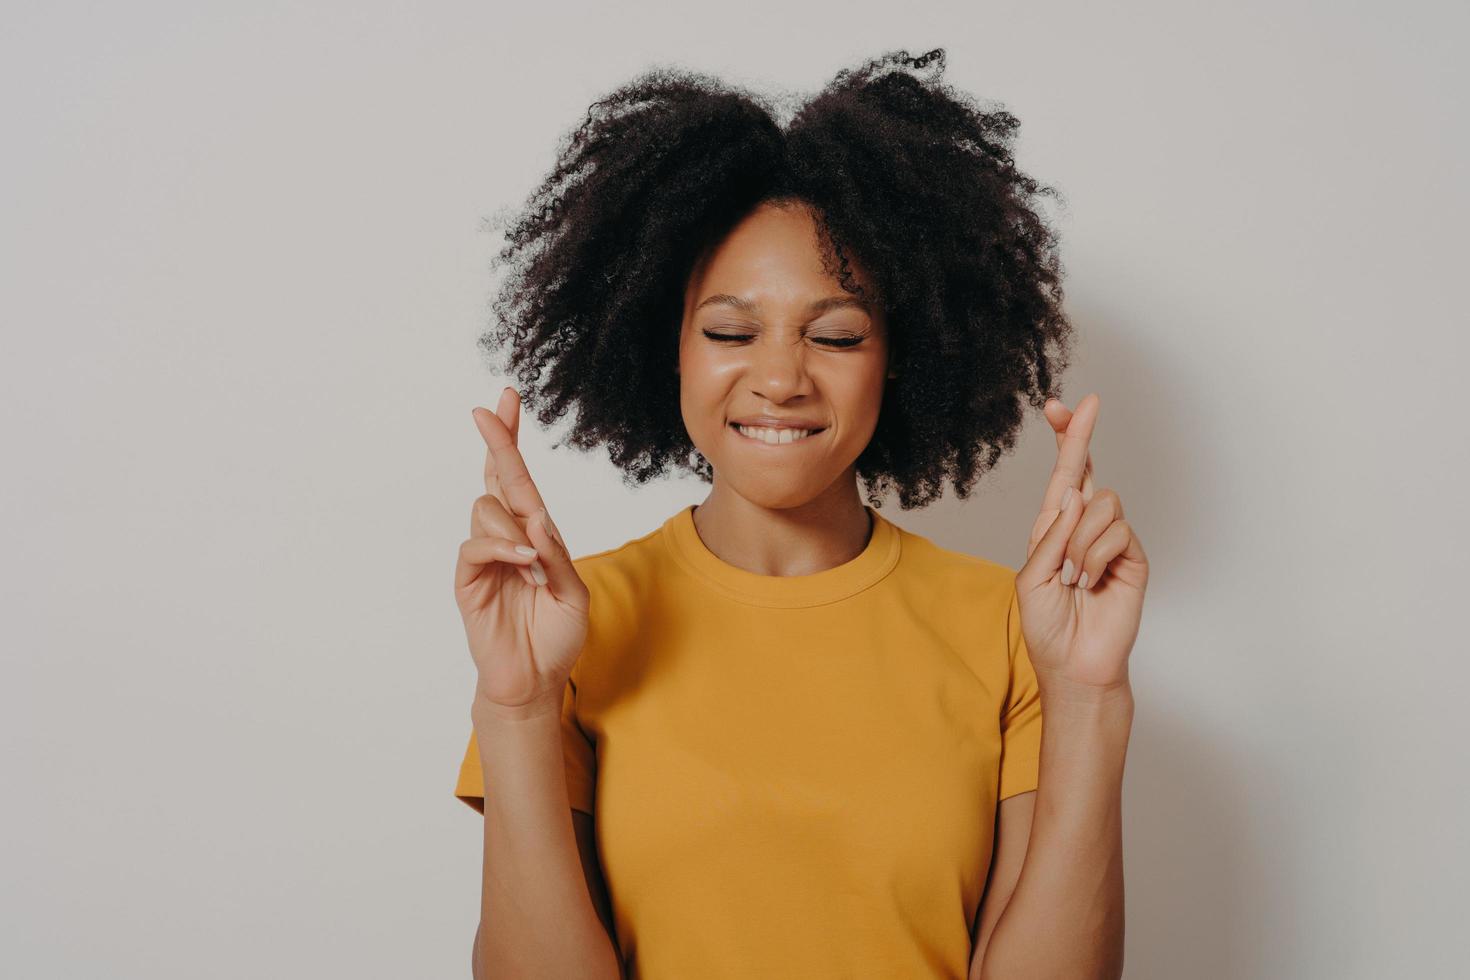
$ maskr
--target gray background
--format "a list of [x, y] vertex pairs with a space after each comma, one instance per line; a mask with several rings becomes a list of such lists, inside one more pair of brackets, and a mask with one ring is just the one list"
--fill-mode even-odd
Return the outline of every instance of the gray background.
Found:
[[[944, 3], [900, 13], [887, 4], [515, 5], [260, 2], [7, 5], [0, 34], [3, 515], [4, 867], [0, 935], [7, 974], [62, 977], [465, 977], [479, 901], [480, 821], [450, 793], [468, 731], [473, 672], [449, 584], [484, 454], [469, 412], [501, 389], [473, 349], [492, 295], [486, 217], [523, 199], [591, 100], [656, 62], [709, 71], [758, 89], [812, 91], [837, 71], [890, 48], [949, 49], [949, 81], [1020, 116], [1019, 163], [1067, 195], [1055, 212], [1080, 344], [1065, 396], [1102, 395], [1094, 449], [1099, 484], [1117, 489], [1154, 563], [1145, 620], [1131, 663], [1138, 707], [1125, 780], [1129, 978], [1452, 976], [1464, 967], [1466, 867], [1464, 570], [1466, 566], [1464, 340], [1466, 7], [1456, 4]], [[689, 480], [628, 491], [603, 457], [549, 449], [557, 434], [528, 424], [522, 438], [533, 471], [574, 551], [588, 554], [644, 533], [704, 490]], [[949, 546], [1018, 566], [1056, 445], [1038, 414], [1018, 450], [971, 497], [890, 518]]]

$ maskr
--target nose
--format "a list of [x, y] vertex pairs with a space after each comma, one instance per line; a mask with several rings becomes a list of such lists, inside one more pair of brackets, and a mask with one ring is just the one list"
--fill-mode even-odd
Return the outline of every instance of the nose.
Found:
[[806, 369], [805, 358], [805, 345], [799, 341], [794, 343], [777, 337], [770, 337], [754, 346], [749, 381], [753, 393], [773, 403], [779, 404], [799, 396], [809, 394], [812, 389], [811, 379]]

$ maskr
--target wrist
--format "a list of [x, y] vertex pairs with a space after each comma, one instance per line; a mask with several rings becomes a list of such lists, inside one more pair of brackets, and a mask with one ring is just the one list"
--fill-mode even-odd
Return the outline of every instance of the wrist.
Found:
[[1134, 703], [1131, 686], [1126, 683], [1101, 688], [1064, 681], [1040, 689], [1040, 703], [1043, 722], [1042, 753], [1044, 770], [1048, 764], [1055, 771], [1058, 753], [1068, 757], [1070, 764], [1084, 764], [1094, 775], [1109, 773], [1121, 778], [1122, 761], [1131, 737], [1134, 715]]
[[1060, 706], [1074, 706], [1080, 709], [1097, 708], [1119, 709], [1126, 708], [1131, 711], [1134, 699], [1130, 680], [1126, 676], [1119, 682], [1103, 685], [1082, 683], [1047, 671], [1036, 671], [1041, 702]]
[[504, 705], [477, 694], [472, 704], [471, 713], [472, 722], [478, 731], [495, 726], [514, 726], [537, 723], [549, 719], [559, 720], [561, 711], [560, 696], [554, 699], [547, 695], [519, 705]]

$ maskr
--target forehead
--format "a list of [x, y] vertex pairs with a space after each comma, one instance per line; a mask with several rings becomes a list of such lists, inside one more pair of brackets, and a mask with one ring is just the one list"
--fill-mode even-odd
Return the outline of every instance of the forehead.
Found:
[[[816, 299], [846, 295], [836, 275], [825, 271], [817, 223], [805, 206], [765, 203], [743, 218], [725, 238], [710, 247], [693, 269], [686, 287], [685, 306], [687, 315], [713, 296], [724, 295], [754, 304], [762, 310], [805, 309]], [[847, 262], [855, 280], [866, 289], [870, 287], [864, 270], [849, 254]]]

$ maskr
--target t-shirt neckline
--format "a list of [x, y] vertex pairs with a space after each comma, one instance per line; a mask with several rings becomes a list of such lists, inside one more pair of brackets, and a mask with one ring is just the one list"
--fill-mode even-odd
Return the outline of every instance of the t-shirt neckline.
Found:
[[729, 598], [752, 605], [789, 608], [815, 606], [848, 598], [874, 585], [887, 575], [899, 561], [900, 535], [897, 527], [870, 506], [863, 507], [872, 516], [872, 532], [863, 551], [845, 563], [812, 574], [793, 576], [774, 576], [758, 574], [727, 563], [711, 552], [699, 536], [692, 514], [696, 505], [690, 504], [670, 516], [663, 524], [661, 537], [678, 564], [704, 584]]

